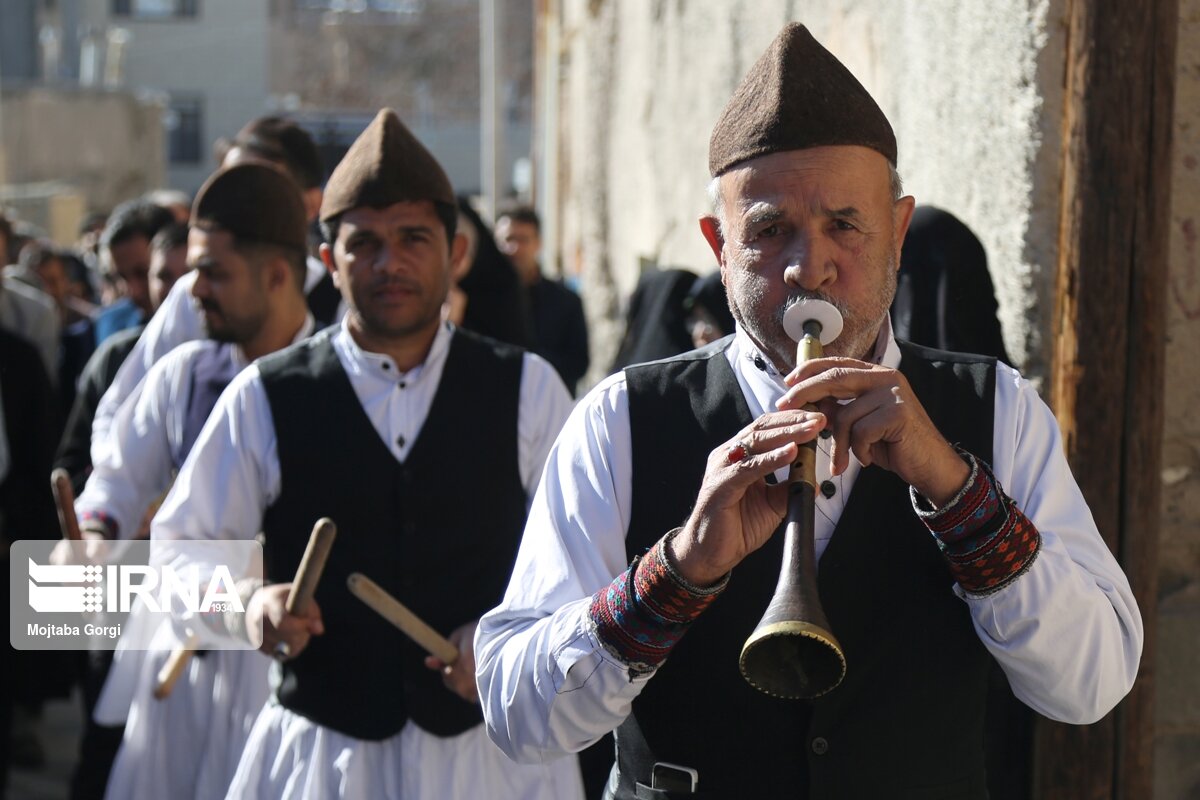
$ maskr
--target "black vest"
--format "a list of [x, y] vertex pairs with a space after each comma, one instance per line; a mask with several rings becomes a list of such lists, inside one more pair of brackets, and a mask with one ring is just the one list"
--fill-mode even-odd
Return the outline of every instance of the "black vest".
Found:
[[332, 347], [332, 330], [258, 362], [276, 430], [283, 491], [264, 516], [265, 568], [269, 580], [288, 581], [295, 573], [315, 521], [328, 515], [339, 529], [315, 596], [326, 629], [297, 657], [284, 663], [277, 695], [281, 705], [318, 723], [360, 739], [380, 740], [396, 734], [409, 719], [439, 737], [459, 734], [482, 721], [481, 709], [446, 690], [438, 673], [423, 666], [424, 651], [348, 592], [346, 578], [361, 571], [444, 635], [481, 615], [502, 600], [525, 518], [526, 498], [519, 474], [517, 428], [522, 351], [459, 330], [455, 333], [430, 412], [404, 464], [397, 462], [368, 419]]
[[[740, 648], [763, 615], [778, 577], [782, 546], [781, 531], [737, 567], [725, 592], [694, 624], [634, 703], [632, 715], [618, 730], [619, 798], [635, 798], [635, 780], [650, 786], [649, 769], [656, 760], [697, 768], [699, 797], [809, 798], [826, 800], [986, 797], [982, 728], [990, 657], [974, 633], [966, 605], [952, 593], [952, 580], [932, 536], [912, 511], [907, 487], [897, 476], [878, 467], [863, 468], [820, 564], [818, 582], [822, 605], [847, 657], [848, 673], [839, 688], [813, 702], [778, 700], [750, 688], [737, 670]], [[752, 420], [725, 353], [728, 338], [689, 355], [626, 369], [633, 442], [634, 495], [627, 549], [631, 557], [647, 549], [668, 530], [685, 522], [701, 482], [708, 453]], [[940, 352], [902, 343], [902, 371], [943, 434], [985, 460], [992, 459], [994, 360]]]
[[214, 347], [204, 347], [190, 363], [191, 382], [184, 419], [179, 463], [174, 464], [176, 471], [182, 465], [182, 461], [191, 450], [219, 397], [241, 368], [235, 361], [232, 351], [234, 344], [224, 343]]

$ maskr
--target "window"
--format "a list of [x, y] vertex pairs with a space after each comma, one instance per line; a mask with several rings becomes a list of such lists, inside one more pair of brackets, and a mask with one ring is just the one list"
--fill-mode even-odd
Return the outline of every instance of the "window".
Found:
[[123, 16], [144, 20], [167, 19], [186, 17], [196, 17], [198, 0], [112, 0], [112, 12], [114, 16]]
[[173, 97], [163, 123], [167, 131], [168, 159], [170, 164], [190, 165], [199, 164], [203, 159], [204, 155], [202, 151], [203, 108], [202, 99], [194, 97]]

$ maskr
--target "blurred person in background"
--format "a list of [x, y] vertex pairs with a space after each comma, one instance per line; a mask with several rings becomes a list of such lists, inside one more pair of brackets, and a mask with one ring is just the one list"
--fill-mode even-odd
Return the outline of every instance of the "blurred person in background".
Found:
[[[96, 409], [104, 393], [112, 383], [120, 367], [138, 342], [144, 328], [140, 325], [113, 334], [97, 347], [80, 373], [77, 389], [55, 460], [55, 466], [67, 469], [77, 493], [81, 491], [91, 468], [91, 432]], [[157, 310], [173, 286], [189, 270], [186, 261], [187, 227], [173, 222], [160, 229], [151, 241], [147, 285], [152, 308]]]
[[159, 230], [174, 220], [170, 211], [142, 199], [136, 199], [119, 205], [110, 215], [101, 238], [101, 262], [103, 271], [118, 294], [118, 299], [103, 309], [96, 318], [96, 342], [99, 346], [110, 336], [116, 332], [144, 324], [154, 312], [149, 291], [150, 243]]
[[533, 338], [533, 350], [551, 363], [572, 393], [589, 366], [588, 333], [582, 302], [578, 296], [559, 281], [543, 276], [539, 259], [541, 250], [540, 220], [533, 208], [526, 206], [517, 206], [501, 212], [496, 224], [495, 239], [500, 249], [511, 261], [525, 289], [526, 307], [531, 323]]
[[891, 307], [892, 324], [897, 338], [939, 349], [993, 356], [1008, 364], [1013, 363], [1006, 352], [997, 313], [998, 307], [983, 245], [971, 230], [953, 214], [933, 206], [917, 206], [902, 250], [895, 297]]
[[533, 342], [531, 326], [525, 307], [524, 291], [513, 266], [496, 244], [493, 233], [466, 197], [458, 197], [459, 231], [467, 240], [468, 245], [452, 276], [453, 282], [448, 302], [452, 308], [450, 320], [463, 327], [498, 340], [530, 349]]
[[149, 192], [143, 197], [146, 201], [163, 208], [170, 212], [176, 224], [187, 225], [190, 217], [192, 198], [184, 191], [172, 189], [157, 189]]
[[[58, 534], [58, 524], [48, 479], [55, 438], [53, 409], [57, 400], [38, 350], [24, 338], [0, 328], [0, 540], [6, 572], [10, 544], [15, 540], [55, 538]], [[5, 676], [0, 689], [0, 793], [3, 797], [8, 765], [38, 766], [45, 758], [31, 723], [42, 698], [48, 694], [43, 677], [50, 677], [41, 658], [58, 654], [18, 651], [4, 645], [0, 654], [0, 668]], [[9, 592], [3, 592], [5, 618], [9, 617]], [[14, 727], [14, 715], [20, 723]]]
[[106, 225], [108, 213], [104, 212], [94, 211], [85, 215], [79, 224], [76, 241], [74, 246], [76, 251], [88, 263], [90, 268], [96, 268], [99, 257], [99, 248], [100, 238]]
[[665, 358], [704, 346], [734, 332], [734, 322], [729, 309], [719, 270], [700, 277], [687, 269], [655, 269], [643, 275], [629, 300], [625, 335], [610, 372], [615, 372], [629, 365]]
[[162, 304], [177, 281], [191, 269], [187, 260], [188, 225], [176, 222], [165, 227], [157, 233], [151, 244], [151, 257], [149, 277], [149, 289], [152, 305], [156, 309]]
[[[106, 339], [87, 362], [79, 379], [79, 385], [55, 459], [54, 466], [64, 468], [70, 473], [76, 494], [81, 495], [92, 470], [91, 449], [91, 423], [99, 400], [142, 333], [143, 325], [115, 333]], [[92, 718], [92, 709], [112, 663], [113, 653], [107, 650], [83, 652], [78, 666], [84, 701], [84, 727], [80, 744], [80, 756], [72, 781], [71, 800], [102, 797], [111, 765], [122, 740], [122, 726], [98, 725]], [[157, 309], [170, 288], [188, 268], [186, 258], [188, 228], [172, 221], [157, 232], [151, 241], [148, 289], [152, 307]], [[148, 519], [139, 521], [139, 529], [148, 529]]]
[[46, 293], [56, 304], [60, 327], [60, 346], [57, 358], [57, 381], [61, 406], [59, 418], [65, 419], [74, 401], [78, 378], [95, 348], [95, 340], [93, 318], [97, 311], [96, 307], [78, 297], [73, 289], [67, 268], [72, 255], [44, 238], [28, 242], [21, 250], [16, 276], [31, 283]]
[[692, 286], [684, 303], [687, 314], [686, 322], [694, 347], [702, 347], [735, 332], [735, 322], [729, 306], [725, 287], [719, 270], [701, 276]]
[[[52, 298], [44, 292], [15, 277], [9, 276], [6, 271], [0, 279], [0, 327], [21, 337], [33, 345], [41, 357], [44, 368], [52, 378], [57, 375], [60, 324], [57, 309]], [[14, 235], [13, 225], [6, 216], [0, 214], [0, 254], [9, 254]]]
[[687, 326], [687, 312], [685, 302], [698, 276], [690, 270], [653, 268], [643, 273], [628, 301], [625, 333], [610, 372], [615, 372], [631, 364], [656, 360], [681, 353], [693, 348], [692, 338]]

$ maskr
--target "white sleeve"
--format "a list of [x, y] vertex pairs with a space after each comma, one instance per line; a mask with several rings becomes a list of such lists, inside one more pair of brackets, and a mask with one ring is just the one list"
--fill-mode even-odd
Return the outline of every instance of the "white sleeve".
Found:
[[477, 680], [489, 735], [513, 760], [533, 763], [579, 751], [622, 722], [650, 675], [631, 683], [626, 666], [609, 656], [592, 633], [588, 614], [589, 598], [627, 567], [624, 538], [630, 514], [631, 482], [631, 447], [624, 379], [619, 374], [601, 383], [573, 410], [551, 452], [533, 503], [509, 587], [501, 605], [481, 618], [476, 637]]
[[101, 442], [94, 442], [92, 449], [93, 470], [76, 504], [78, 514], [101, 513], [110, 516], [116, 522], [119, 539], [132, 538], [138, 531], [148, 506], [168, 488], [174, 463], [170, 431], [174, 415], [185, 406], [190, 376], [188, 366], [194, 349], [188, 348], [160, 361], [146, 375], [131, 401], [121, 406], [112, 421], [111, 435]]
[[221, 395], [185, 461], [170, 492], [152, 522], [151, 534], [154, 541], [196, 539], [251, 539], [260, 530], [263, 512], [278, 495], [281, 487], [280, 470], [272, 415], [257, 367], [252, 364], [237, 375]]
[[525, 353], [523, 363], [519, 401], [518, 431], [519, 468], [521, 481], [531, 501], [540, 480], [550, 449], [572, 409], [573, 399], [558, 374], [550, 364], [541, 357], [531, 353]]
[[997, 375], [993, 470], [1005, 493], [1012, 498], [1041, 534], [1041, 551], [1028, 571], [999, 592], [979, 598], [955, 588], [969, 605], [978, 635], [1006, 672], [1015, 695], [1039, 713], [1060, 721], [1086, 725], [1103, 717], [1131, 688], [1137, 673], [1143, 642], [1142, 620], [1127, 578], [1100, 535], [1068, 466], [1055, 416], [1028, 383], [1010, 368], [999, 364]]
[[101, 397], [92, 423], [92, 443], [102, 441], [109, 432], [113, 418], [122, 404], [133, 394], [145, 375], [154, 364], [177, 346], [186, 342], [204, 338], [203, 315], [192, 301], [191, 290], [197, 277], [194, 270], [180, 278], [151, 318], [136, 344], [118, 371], [113, 382]]

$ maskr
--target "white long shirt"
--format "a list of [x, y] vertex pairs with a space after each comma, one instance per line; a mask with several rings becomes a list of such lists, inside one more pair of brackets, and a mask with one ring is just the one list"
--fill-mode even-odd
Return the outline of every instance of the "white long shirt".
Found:
[[[92, 426], [92, 442], [95, 447], [108, 435], [114, 417], [118, 410], [137, 390], [138, 386], [151, 367], [180, 344], [206, 338], [202, 310], [191, 295], [198, 274], [193, 270], [180, 277], [147, 324], [142, 334], [98, 403]], [[326, 272], [323, 264], [310, 256], [306, 260], [304, 291], [306, 296]], [[344, 311], [344, 305], [339, 307], [339, 313]]]
[[[230, 796], [274, 797], [281, 781], [294, 788], [287, 797], [373, 797], [432, 798], [496, 796], [496, 786], [518, 785], [509, 796], [542, 800], [575, 797], [579, 790], [576, 766], [530, 768], [512, 765], [487, 741], [481, 725], [456, 740], [442, 740], [409, 723], [399, 734], [381, 742], [363, 742], [327, 729], [269, 702], [255, 729]], [[259, 370], [254, 364], [239, 374], [222, 395], [152, 524], [154, 540], [250, 538], [260, 529], [263, 512], [281, 493], [281, 473], [271, 412]], [[398, 461], [405, 460], [429, 412], [448, 355], [453, 325], [441, 325], [425, 363], [401, 374], [391, 358], [358, 348], [344, 322], [331, 343], [373, 428]], [[526, 353], [522, 370], [517, 427], [519, 477], [529, 496], [537, 486], [547, 454], [573, 401], [554, 369], [540, 357]], [[290, 746], [294, 772], [281, 777], [270, 766]], [[404, 789], [383, 791], [401, 779]], [[480, 387], [482, 405], [486, 405], [487, 387]], [[463, 471], [470, 469], [469, 455], [464, 454]]]
[[[173, 350], [152, 366], [133, 393], [118, 410], [112, 421], [109, 436], [92, 444], [93, 470], [76, 504], [77, 514], [102, 513], [112, 518], [122, 539], [135, 536], [148, 505], [169, 488], [174, 470], [186, 458], [184, 436], [193, 376], [192, 363], [201, 355], [222, 345], [206, 339], [186, 343]], [[230, 347], [228, 352], [239, 371], [250, 364], [240, 347]], [[311, 334], [316, 323], [309, 314], [292, 342], [298, 342]]]
[[[543, 481], [535, 496], [510, 585], [502, 604], [482, 618], [476, 634], [477, 677], [490, 735], [514, 760], [536, 761], [578, 751], [621, 723], [652, 674], [631, 681], [627, 667], [610, 655], [597, 640], [588, 617], [589, 598], [628, 566], [624, 540], [630, 519], [632, 450], [627, 388], [623, 372], [602, 381], [576, 407], [552, 450]], [[993, 466], [998, 481], [1042, 534], [1042, 549], [1029, 571], [1001, 591], [980, 598], [954, 588], [969, 609], [977, 635], [1005, 671], [1017, 697], [1039, 712], [1056, 720], [1087, 724], [1100, 718], [1129, 691], [1136, 675], [1142, 647], [1142, 621], [1125, 575], [1102, 540], [1065, 459], [1055, 418], [1030, 385], [1011, 367], [997, 365]], [[752, 414], [772, 409], [785, 390], [781, 378], [755, 366], [756, 348], [741, 330], [726, 353]], [[862, 465], [852, 458], [850, 469], [834, 481], [837, 491], [831, 498], [816, 495], [815, 550], [822, 555]], [[900, 352], [886, 325], [875, 360], [892, 368], [899, 366]], [[818, 480], [829, 479], [828, 445], [819, 441]]]

